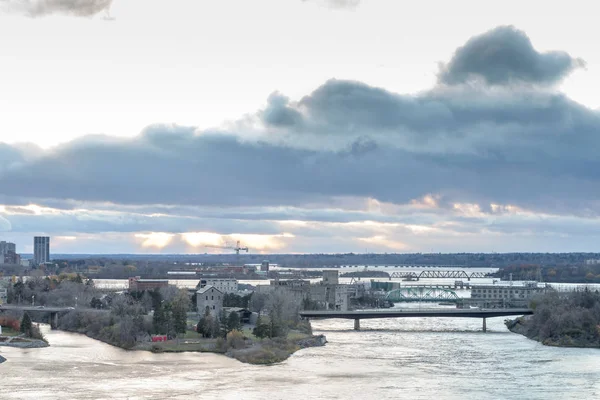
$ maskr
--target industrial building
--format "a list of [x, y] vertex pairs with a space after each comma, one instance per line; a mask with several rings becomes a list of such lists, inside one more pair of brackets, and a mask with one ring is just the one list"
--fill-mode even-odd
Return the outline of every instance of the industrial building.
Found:
[[163, 287], [167, 287], [169, 283], [168, 279], [142, 279], [138, 276], [134, 277], [130, 277], [128, 280], [129, 286], [129, 291], [138, 291], [151, 290], [158, 289]]
[[489, 285], [473, 286], [471, 290], [471, 300], [487, 306], [503, 305], [519, 306], [526, 305], [534, 295], [543, 293], [549, 289], [545, 286], [540, 286], [536, 281], [524, 284], [496, 285]]
[[270, 285], [258, 285], [256, 290], [260, 293], [283, 293], [294, 301], [299, 302], [306, 299], [316, 302], [326, 309], [344, 311], [349, 310], [350, 298], [363, 296], [365, 289], [363, 284], [339, 284], [338, 271], [323, 271], [323, 278], [321, 282], [312, 284], [307, 280], [296, 279], [282, 280], [277, 279], [270, 282]]

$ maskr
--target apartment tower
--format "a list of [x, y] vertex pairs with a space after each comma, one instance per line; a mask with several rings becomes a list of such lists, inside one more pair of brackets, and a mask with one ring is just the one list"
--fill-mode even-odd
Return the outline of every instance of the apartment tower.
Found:
[[50, 261], [50, 238], [46, 237], [36, 236], [34, 239], [34, 256], [33, 260], [35, 265], [39, 265]]

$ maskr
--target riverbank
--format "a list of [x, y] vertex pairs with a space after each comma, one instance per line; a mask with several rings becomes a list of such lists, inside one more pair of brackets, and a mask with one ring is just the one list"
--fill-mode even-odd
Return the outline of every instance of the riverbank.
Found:
[[203, 338], [199, 336], [195, 338], [188, 338], [172, 339], [166, 342], [152, 342], [148, 341], [140, 342], [129, 348], [120, 345], [86, 333], [62, 328], [67, 332], [78, 333], [107, 344], [127, 350], [140, 351], [148, 351], [156, 353], [174, 353], [193, 352], [221, 354], [244, 363], [259, 365], [271, 365], [284, 361], [297, 351], [306, 348], [324, 346], [327, 342], [325, 335], [314, 335], [291, 330], [286, 338], [272, 338], [258, 339], [251, 334], [251, 329], [244, 330], [244, 339], [242, 343], [235, 346], [229, 346], [226, 340], [219, 338]]
[[560, 293], [552, 292], [536, 298], [532, 303], [535, 314], [505, 321], [505, 325], [511, 332], [519, 334], [548, 346], [563, 347], [592, 348], [600, 348], [600, 293], [585, 290], [580, 292]]
[[324, 346], [327, 342], [324, 335], [311, 335], [300, 339], [282, 338], [264, 339], [258, 342], [254, 342], [248, 347], [241, 349], [231, 349], [224, 354], [241, 362], [250, 364], [261, 365], [270, 365], [282, 362], [288, 358], [297, 351], [306, 348]]
[[262, 365], [269, 365], [279, 363], [285, 360], [297, 351], [306, 348], [324, 346], [327, 342], [325, 335], [312, 335], [295, 333], [286, 338], [245, 339], [238, 347], [227, 347], [227, 342], [221, 339], [206, 339], [200, 338], [193, 340], [172, 340], [162, 343], [140, 343], [130, 350], [150, 351], [157, 353], [168, 353], [197, 352], [221, 354], [247, 364]]
[[42, 340], [37, 339], [33, 339], [17, 336], [0, 336], [0, 346], [22, 348], [39, 348], [48, 347], [49, 345], [48, 343]]
[[[506, 320], [505, 324], [510, 331], [514, 333], [520, 334], [532, 340], [538, 341], [544, 345], [558, 347], [591, 348], [596, 348], [600, 349], [600, 343], [596, 335], [592, 334], [586, 334], [583, 330], [575, 328], [568, 330], [561, 334], [545, 337], [541, 336], [538, 331], [533, 328], [532, 316], [525, 316], [510, 320]], [[600, 331], [600, 326], [596, 327]]]

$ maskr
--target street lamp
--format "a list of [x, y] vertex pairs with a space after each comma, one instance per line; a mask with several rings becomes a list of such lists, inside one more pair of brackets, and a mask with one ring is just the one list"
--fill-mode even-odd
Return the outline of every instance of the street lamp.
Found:
[[36, 305], [35, 304], [34, 300], [35, 296], [36, 295], [32, 295], [32, 306]]
[[78, 299], [76, 295], [75, 297], [75, 308], [77, 308], [77, 299]]

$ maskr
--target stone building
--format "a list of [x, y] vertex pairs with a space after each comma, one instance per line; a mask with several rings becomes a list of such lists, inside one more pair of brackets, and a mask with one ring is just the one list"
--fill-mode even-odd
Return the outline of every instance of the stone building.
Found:
[[223, 297], [224, 293], [213, 286], [208, 285], [200, 289], [196, 292], [196, 301], [198, 313], [200, 316], [204, 315], [207, 308], [214, 317], [218, 317], [219, 314], [223, 307]]
[[199, 283], [198, 288], [201, 289], [207, 286], [212, 286], [223, 293], [234, 293], [238, 292], [238, 282], [236, 279], [228, 278], [202, 278]]

